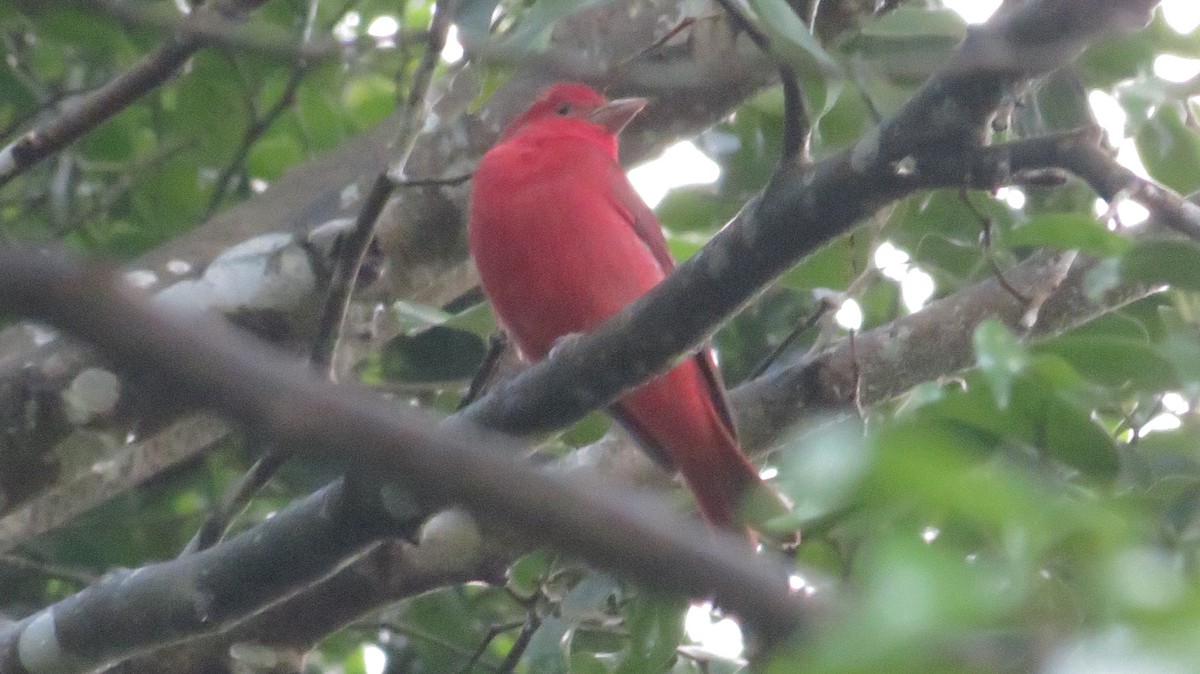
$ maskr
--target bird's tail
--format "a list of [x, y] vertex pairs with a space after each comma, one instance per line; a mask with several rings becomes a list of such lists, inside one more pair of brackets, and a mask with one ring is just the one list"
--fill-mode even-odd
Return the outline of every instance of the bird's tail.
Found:
[[700, 359], [689, 359], [670, 372], [628, 395], [617, 404], [615, 414], [653, 456], [679, 470], [695, 499], [701, 515], [714, 527], [744, 534], [751, 530], [764, 534], [763, 526], [768, 520], [788, 514], [790, 507], [780, 494], [762, 479], [757, 470], [742, 453], [722, 398], [713, 394]]
[[704, 518], [715, 527], [741, 533], [748, 529], [765, 535], [764, 525], [771, 520], [789, 514], [790, 507], [776, 490], [762, 479], [757, 470], [741, 453], [737, 445], [708, 446], [702, 459], [691, 466], [681, 462], [679, 468], [685, 482], [691, 491]]

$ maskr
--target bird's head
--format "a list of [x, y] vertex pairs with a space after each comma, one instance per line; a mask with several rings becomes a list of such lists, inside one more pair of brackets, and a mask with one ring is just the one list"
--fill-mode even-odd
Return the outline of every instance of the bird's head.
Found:
[[513, 120], [501, 135], [501, 142], [532, 133], [565, 134], [584, 137], [601, 143], [615, 158], [617, 145], [616, 135], [647, 105], [647, 98], [626, 98], [609, 101], [601, 94], [584, 84], [567, 82], [553, 85], [543, 90], [527, 110]]

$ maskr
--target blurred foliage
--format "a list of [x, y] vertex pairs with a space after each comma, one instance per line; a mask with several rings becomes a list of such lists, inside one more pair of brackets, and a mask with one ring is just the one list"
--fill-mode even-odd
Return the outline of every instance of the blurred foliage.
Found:
[[[765, 667], [770, 672], [1190, 672], [1200, 665], [1200, 418], [1192, 411], [1200, 398], [1200, 249], [1189, 243], [1133, 240], [1099, 220], [1091, 191], [1073, 181], [1064, 186], [961, 195], [954, 189], [911, 196], [801, 262], [718, 334], [716, 341], [729, 382], [746, 380], [796, 326], [811, 323], [788, 351], [796, 354], [847, 336], [833, 320], [807, 321], [822, 304], [853, 285], [867, 329], [909, 312], [899, 280], [926, 273], [942, 297], [992, 274], [992, 262], [1006, 269], [1036, 248], [1077, 249], [1102, 259], [1088, 280], [1097, 297], [1122, 279], [1161, 285], [1164, 291], [1039, 345], [989, 321], [973, 335], [977, 366], [953, 378], [924, 383], [897, 399], [843, 417], [810, 420], [783, 439], [771, 460], [779, 487], [794, 499], [806, 536], [796, 555], [798, 591], [832, 597], [836, 607], [801, 646], [777, 653]], [[332, 149], [388, 114], [405, 91], [431, 6], [422, 0], [352, 0], [313, 3], [312, 33], [326, 37], [337, 24], [343, 52], [330, 62], [301, 66], [281, 55], [221, 47], [202, 50], [182, 74], [0, 192], [0, 229], [10, 238], [60, 238], [81, 249], [128, 259], [179, 234], [320, 152]], [[375, 672], [373, 654], [384, 653], [388, 672], [516, 671], [521, 672], [732, 672], [740, 665], [683, 630], [686, 604], [538, 551], [510, 566], [506, 585], [450, 587], [403, 603], [330, 637], [309, 661], [312, 671]], [[935, 2], [911, 1], [818, 43], [783, 0], [753, 0], [749, 6], [789, 62], [803, 68], [805, 92], [814, 120], [812, 154], [819, 158], [844, 150], [902, 104], [954, 48], [967, 26]], [[1152, 178], [1184, 193], [1200, 188], [1200, 138], [1192, 89], [1160, 79], [1152, 67], [1157, 55], [1200, 58], [1200, 34], [1179, 35], [1158, 18], [1147, 30], [1096, 44], [1072, 67], [1030, 87], [995, 134], [997, 142], [1091, 123], [1090, 92], [1107, 94], [1126, 115], [1121, 141], [1132, 143]], [[0, 558], [0, 611], [19, 616], [69, 594], [108, 568], [173, 557], [248, 462], [245, 443], [232, 440], [205, 457], [179, 467], [16, 553], [27, 565]], [[66, 102], [128, 68], [161, 41], [163, 35], [65, 4], [0, 2], [0, 138], [9, 141]], [[360, 369], [362, 380], [422, 407], [449, 411], [481, 359], [495, 323], [485, 306], [425, 307], [398, 301], [387, 314], [401, 330]], [[718, 183], [674, 190], [658, 208], [674, 254], [690, 256], [770, 178], [781, 145], [783, 104], [779, 90], [759, 94], [695, 141], [723, 170]], [[578, 0], [466, 0], [460, 25], [464, 41], [494, 40], [507, 48], [544, 50], [553, 22], [582, 5]], [[292, 465], [255, 502], [241, 526], [257, 521], [329, 477], [318, 469]], [[278, 0], [255, 13], [251, 22], [300, 36], [306, 29], [308, 2]], [[593, 441], [609, 426], [597, 413], [548, 443], [553, 453]], [[365, 29], [378, 17], [396, 17], [399, 29], [393, 38], [370, 38]], [[877, 274], [874, 253], [885, 242], [905, 255]], [[509, 72], [497, 65], [482, 78], [490, 89]]]

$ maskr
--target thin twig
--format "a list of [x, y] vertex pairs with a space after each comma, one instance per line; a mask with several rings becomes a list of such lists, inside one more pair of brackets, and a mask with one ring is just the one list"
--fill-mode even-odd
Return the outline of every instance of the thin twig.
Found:
[[0, 553], [0, 566], [36, 573], [43, 576], [62, 579], [80, 586], [87, 586], [97, 581], [100, 576], [83, 570], [58, 564], [45, 562], [10, 553]]
[[145, 3], [133, 3], [126, 0], [75, 0], [105, 14], [125, 26], [156, 31], [166, 36], [183, 35], [210, 45], [217, 45], [243, 52], [250, 52], [290, 62], [305, 62], [311, 64], [330, 61], [340, 55], [341, 49], [333, 39], [328, 37], [318, 40], [303, 39], [298, 46], [294, 35], [285, 29], [268, 24], [249, 26], [232, 21], [220, 12], [203, 14], [183, 15], [168, 6], [160, 7]]
[[462, 674], [470, 674], [474, 669], [492, 642], [502, 633], [523, 627], [528, 624], [526, 620], [520, 620], [498, 625], [494, 625], [490, 627], [478, 646], [464, 665], [459, 671]]
[[1029, 304], [1031, 300], [1012, 286], [995, 258], [992, 243], [992, 219], [987, 216], [971, 201], [968, 189], [964, 186], [959, 189], [958, 194], [961, 200], [976, 217], [981, 229], [981, 241], [985, 258], [1001, 286], [1022, 304]]
[[746, 33], [751, 40], [761, 51], [774, 61], [778, 69], [784, 94], [785, 110], [781, 161], [787, 163], [799, 160], [804, 161], [808, 159], [810, 120], [802, 98], [795, 70], [787, 63], [774, 54], [767, 36], [745, 16], [732, 0], [717, 0], [718, 4], [727, 12], [735, 26]]
[[443, 187], [460, 185], [470, 180], [474, 175], [469, 173], [460, 175], [443, 178], [401, 179], [393, 179], [397, 187]]
[[[335, 262], [325, 306], [310, 355], [310, 364], [336, 382], [335, 353], [353, 291], [372, 241], [375, 225], [396, 184], [386, 170], [378, 176], [356, 219], [354, 230], [341, 243]], [[254, 496], [292, 456], [291, 450], [272, 445], [265, 448], [258, 459], [237, 484], [219, 509], [210, 515], [185, 550], [183, 554], [210, 546], [225, 535], [234, 517], [243, 510]], [[424, 118], [424, 103], [446, 36], [454, 10], [441, 1], [435, 9], [425, 53], [414, 77], [405, 112], [407, 123], [402, 125], [402, 136], [398, 139], [404, 162], [411, 153], [418, 129]], [[265, 131], [271, 120], [287, 106], [305, 71], [303, 64], [293, 74], [289, 88], [271, 110], [246, 135], [242, 155], [252, 143], [255, 127]], [[464, 181], [470, 176], [446, 179], [453, 184]]]
[[501, 674], [510, 674], [515, 670], [541, 623], [541, 619], [532, 608], [520, 633], [497, 670]]
[[309, 70], [307, 64], [302, 63], [293, 70], [282, 93], [269, 109], [255, 120], [245, 131], [241, 143], [232, 160], [228, 163], [215, 183], [215, 188], [200, 220], [207, 221], [217, 211], [227, 192], [233, 177], [244, 165], [246, 158], [253, 146], [281, 115], [291, 107], [300, 84]]
[[365, 257], [373, 237], [375, 223], [389, 199], [395, 186], [385, 170], [377, 175], [356, 217], [354, 227], [337, 245], [330, 276], [330, 285], [318, 325], [310, 361], [313, 366], [322, 371], [332, 380], [336, 380], [336, 369], [334, 358], [338, 344], [338, 337], [346, 318], [361, 262]]
[[505, 352], [510, 346], [507, 334], [503, 331], [492, 334], [489, 340], [489, 347], [482, 362], [472, 378], [467, 391], [461, 399], [457, 408], [461, 410], [476, 400], [493, 381]]
[[819, 298], [817, 307], [802, 321], [794, 327], [784, 339], [763, 359], [750, 376], [750, 380], [756, 379], [764, 374], [793, 344], [802, 334], [817, 324], [825, 314], [836, 306], [835, 302], [826, 297]]
[[193, 537], [181, 552], [180, 556], [206, 549], [223, 540], [228, 533], [234, 519], [244, 511], [254, 497], [278, 471], [281, 466], [292, 456], [291, 452], [280, 450], [268, 441], [262, 454], [229, 491], [217, 509], [208, 515]]
[[[874, 266], [869, 266], [857, 275], [847, 288], [831, 300], [834, 307], [840, 308], [847, 300], [856, 296], [862, 291], [863, 286], [875, 280], [880, 272]], [[835, 330], [836, 323], [833, 319], [836, 315], [827, 312], [820, 317], [826, 322], [808, 350], [808, 355], [814, 355], [822, 351], [832, 343]]]
[[425, 51], [415, 73], [394, 144], [396, 158], [391, 167], [377, 176], [351, 231], [344, 240], [339, 258], [335, 263], [334, 272], [317, 333], [313, 364], [324, 369], [331, 378], [337, 378], [335, 358], [357, 278], [368, 254], [378, 218], [393, 192], [396, 182], [405, 180], [404, 172], [425, 116], [426, 100], [430, 84], [459, 0], [440, 0], [435, 5]]
[[[246, 509], [253, 498], [291, 457], [292, 453], [267, 442], [261, 449], [259, 457], [226, 495], [216, 510], [210, 513], [180, 554], [185, 555], [208, 548], [224, 539], [236, 518]], [[248, 128], [236, 156], [218, 180], [217, 186], [203, 219], [207, 220], [219, 205], [235, 170], [242, 165], [251, 147], [284, 111], [293, 103], [296, 92], [310, 65], [302, 60], [293, 70], [284, 91], [272, 106]], [[305, 43], [310, 39], [317, 13], [317, 0], [310, 0], [302, 33]], [[338, 22], [348, 6], [333, 18], [330, 27]]]

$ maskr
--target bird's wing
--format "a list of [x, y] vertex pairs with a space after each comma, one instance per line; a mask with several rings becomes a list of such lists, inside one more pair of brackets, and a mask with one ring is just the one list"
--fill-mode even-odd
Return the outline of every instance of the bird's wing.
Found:
[[616, 208], [622, 214], [662, 269], [664, 274], [670, 273], [674, 267], [674, 261], [669, 252], [661, 226], [655, 214], [636, 192], [622, 172], [613, 182], [614, 189], [610, 192]]
[[[615, 181], [615, 188], [612, 192], [617, 206], [639, 238], [651, 253], [666, 275], [673, 270], [675, 263], [668, 249], [662, 229], [656, 215], [637, 193], [622, 173], [620, 179]], [[707, 343], [694, 357], [709, 389], [711, 398], [724, 428], [736, 442], [736, 428], [726, 395], [723, 379], [716, 363], [714, 353]]]

